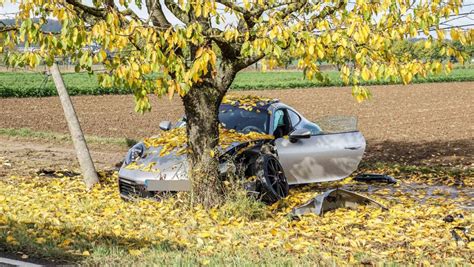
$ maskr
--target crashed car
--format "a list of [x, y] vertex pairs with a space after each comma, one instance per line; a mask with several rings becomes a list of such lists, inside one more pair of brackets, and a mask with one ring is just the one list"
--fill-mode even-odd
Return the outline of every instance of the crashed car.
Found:
[[[304, 184], [339, 180], [348, 176], [357, 169], [365, 150], [366, 143], [362, 133], [355, 129], [338, 132], [327, 132], [319, 125], [308, 120], [293, 108], [275, 99], [253, 98], [241, 98], [232, 100], [223, 101], [220, 107], [219, 118], [221, 125], [218, 156], [220, 178], [225, 179], [231, 174], [238, 174], [246, 178], [245, 183], [246, 189], [255, 194], [265, 203], [272, 203], [288, 195], [289, 185]], [[142, 141], [130, 149], [119, 172], [119, 186], [121, 198], [128, 199], [139, 197], [153, 197], [163, 192], [191, 191], [191, 183], [188, 178], [188, 163], [186, 155], [185, 116], [173, 125], [166, 121], [159, 124], [163, 131], [160, 136]]]

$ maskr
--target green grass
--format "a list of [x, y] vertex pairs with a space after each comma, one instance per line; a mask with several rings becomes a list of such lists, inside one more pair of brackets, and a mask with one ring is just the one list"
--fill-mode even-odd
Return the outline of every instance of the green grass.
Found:
[[[314, 80], [312, 81], [304, 79], [302, 72], [296, 71], [282, 71], [280, 72], [242, 72], [238, 74], [234, 82], [230, 88], [234, 90], [271, 89], [304, 88], [311, 87], [340, 86], [343, 85], [338, 72], [332, 71], [323, 73], [328, 78], [323, 82]], [[39, 97], [56, 95], [57, 93], [51, 78], [46, 79], [45, 75], [34, 73], [0, 73], [0, 97]], [[90, 95], [113, 94], [127, 94], [131, 92], [123, 88], [103, 88], [99, 86], [95, 75], [90, 75], [86, 73], [65, 73], [63, 76], [70, 95]], [[413, 83], [437, 82], [474, 81], [474, 68], [468, 67], [455, 69], [448, 75], [431, 75], [426, 78], [415, 78]], [[382, 81], [369, 81], [364, 83], [364, 85], [396, 84], [401, 81], [380, 80]]]
[[[259, 72], [247, 72], [239, 73], [231, 87], [231, 89], [243, 90], [264, 89], [276, 89], [299, 88], [317, 87], [338, 86], [344, 86], [338, 72], [334, 71], [324, 72], [324, 76], [327, 77], [326, 81], [322, 82], [315, 80], [311, 81], [304, 78], [302, 72], [267, 72], [263, 73]], [[421, 77], [413, 79], [413, 83], [442, 82], [449, 82], [474, 81], [474, 68], [468, 68], [460, 69], [455, 69], [448, 75], [444, 74], [438, 75], [431, 75], [425, 78]], [[381, 81], [369, 81], [361, 83], [364, 85], [375, 85], [396, 84], [400, 84], [402, 81], [379, 80]]]
[[[70, 135], [51, 132], [34, 131], [28, 128], [22, 128], [18, 129], [12, 128], [0, 128], [0, 136], [20, 137], [32, 139], [38, 139], [50, 141], [71, 142], [71, 138]], [[124, 138], [114, 138], [106, 137], [90, 136], [86, 136], [86, 141], [90, 144], [111, 145], [115, 145], [127, 147], [130, 147], [137, 143], [137, 141], [132, 139]]]
[[[52, 79], [47, 77], [43, 74], [33, 73], [5, 72], [0, 74], [0, 97], [39, 97], [57, 95]], [[70, 95], [89, 95], [112, 94], [126, 94], [130, 92], [124, 89], [112, 88], [103, 88], [99, 86], [96, 76], [85, 73], [67, 73], [62, 75]]]

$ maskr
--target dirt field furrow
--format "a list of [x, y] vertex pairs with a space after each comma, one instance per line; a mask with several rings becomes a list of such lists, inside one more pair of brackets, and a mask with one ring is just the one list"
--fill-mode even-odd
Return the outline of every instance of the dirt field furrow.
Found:
[[[238, 92], [238, 94], [254, 94], [277, 98], [294, 107], [312, 121], [325, 116], [340, 115], [355, 116], [359, 118], [358, 125], [371, 146], [367, 149], [382, 160], [388, 160], [408, 156], [406, 162], [421, 162], [442, 161], [449, 158], [446, 164], [472, 165], [474, 146], [474, 82], [448, 83], [383, 86], [371, 86], [372, 100], [358, 104], [351, 95], [350, 88], [334, 87], [330, 88], [250, 91]], [[143, 115], [134, 112], [133, 95], [108, 95], [106, 96], [81, 96], [73, 97], [74, 104], [81, 121], [84, 132], [89, 135], [112, 137], [124, 137], [138, 139], [156, 134], [160, 120], [175, 120], [182, 115], [183, 109], [179, 97], [172, 100], [151, 97], [153, 110]], [[29, 128], [40, 131], [67, 132], [67, 128], [59, 101], [55, 96], [46, 98], [16, 98], [0, 99], [0, 128]], [[418, 157], [409, 159], [408, 151], [417, 151]]]

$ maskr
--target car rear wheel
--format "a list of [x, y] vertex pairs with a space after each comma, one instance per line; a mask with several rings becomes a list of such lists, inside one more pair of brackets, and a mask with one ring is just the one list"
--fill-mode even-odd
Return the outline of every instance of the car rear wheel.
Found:
[[271, 204], [287, 196], [289, 188], [287, 180], [282, 167], [277, 158], [270, 154], [263, 154], [258, 158], [256, 162], [257, 172], [257, 176], [260, 183], [259, 189], [260, 195], [261, 200], [267, 204]]

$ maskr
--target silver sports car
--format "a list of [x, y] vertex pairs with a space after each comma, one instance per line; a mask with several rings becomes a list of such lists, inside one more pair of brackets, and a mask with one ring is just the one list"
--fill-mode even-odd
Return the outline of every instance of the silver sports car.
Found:
[[[271, 203], [287, 196], [289, 185], [314, 183], [338, 180], [348, 176], [357, 169], [365, 150], [366, 143], [362, 134], [354, 128], [336, 132], [308, 120], [293, 108], [277, 100], [258, 101], [251, 109], [238, 101], [220, 104], [219, 120], [223, 128], [244, 136], [253, 133], [259, 133], [262, 138], [245, 142], [237, 141], [220, 147], [219, 156], [220, 163], [219, 172], [223, 179], [236, 172], [246, 178], [245, 187], [259, 196], [264, 202]], [[188, 163], [185, 153], [177, 147], [166, 153], [161, 153], [164, 146], [151, 146], [145, 141], [137, 144], [130, 149], [119, 172], [119, 187], [122, 198], [127, 199], [135, 197], [153, 197], [161, 192], [190, 191], [191, 184], [187, 177]], [[160, 123], [160, 128], [165, 131], [185, 127], [187, 118], [183, 117], [173, 126], [167, 121]]]

